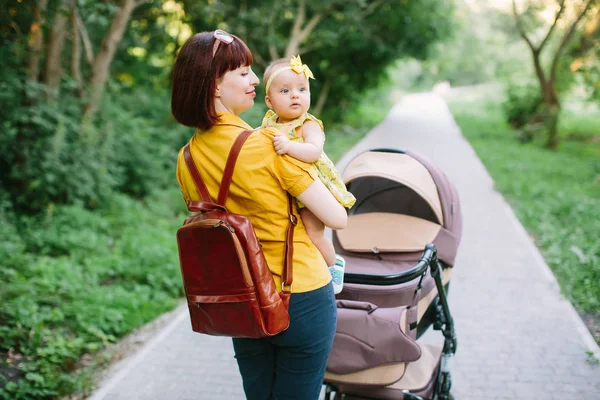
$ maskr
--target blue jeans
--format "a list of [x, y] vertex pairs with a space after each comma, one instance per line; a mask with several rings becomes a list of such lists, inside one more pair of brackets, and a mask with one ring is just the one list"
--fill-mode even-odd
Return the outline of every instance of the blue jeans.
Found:
[[332, 284], [313, 291], [291, 295], [289, 310], [291, 322], [287, 330], [275, 336], [258, 339], [234, 338], [233, 343], [235, 354], [243, 381], [244, 390], [248, 400], [314, 400], [318, 398], [322, 384], [328, 357], [332, 347], [335, 332], [337, 312]]

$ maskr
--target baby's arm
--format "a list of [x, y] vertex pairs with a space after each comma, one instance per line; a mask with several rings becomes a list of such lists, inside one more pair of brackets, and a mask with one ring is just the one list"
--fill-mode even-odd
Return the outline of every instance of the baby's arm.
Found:
[[303, 124], [298, 133], [303, 137], [304, 143], [290, 141], [286, 136], [282, 135], [275, 136], [273, 140], [274, 146], [277, 154], [287, 154], [299, 160], [309, 163], [316, 162], [322, 154], [324, 142], [324, 135], [319, 124], [313, 121], [308, 121]]

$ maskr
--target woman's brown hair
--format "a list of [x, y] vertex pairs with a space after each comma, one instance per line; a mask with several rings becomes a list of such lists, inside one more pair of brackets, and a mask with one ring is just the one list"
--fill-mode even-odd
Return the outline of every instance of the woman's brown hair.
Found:
[[220, 43], [213, 58], [213, 48], [216, 40], [211, 32], [202, 32], [196, 34], [186, 41], [179, 52], [174, 66], [173, 74], [171, 104], [172, 114], [178, 122], [186, 126], [207, 130], [218, 122], [218, 118], [215, 108], [215, 94], [217, 82], [226, 72], [231, 71], [243, 66], [251, 66], [253, 61], [252, 54], [246, 44], [234, 35], [230, 35], [235, 39], [230, 43]]

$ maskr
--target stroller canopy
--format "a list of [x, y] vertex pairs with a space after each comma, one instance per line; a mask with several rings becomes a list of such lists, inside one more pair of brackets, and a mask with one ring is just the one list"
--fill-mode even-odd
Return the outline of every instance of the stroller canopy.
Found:
[[357, 199], [355, 205], [351, 208], [347, 228], [335, 233], [340, 244], [345, 250], [358, 253], [421, 252], [427, 243], [434, 243], [438, 249], [438, 257], [448, 265], [453, 265], [462, 230], [459, 200], [455, 189], [442, 171], [437, 169], [430, 161], [417, 153], [394, 150], [372, 150], [360, 154], [349, 163], [342, 175], [347, 186]]

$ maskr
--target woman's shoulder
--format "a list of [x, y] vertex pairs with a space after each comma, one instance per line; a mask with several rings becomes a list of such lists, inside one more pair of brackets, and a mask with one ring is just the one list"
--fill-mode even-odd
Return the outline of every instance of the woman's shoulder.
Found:
[[185, 158], [185, 150], [186, 146], [189, 146], [191, 141], [190, 141], [180, 148], [177, 159], [178, 169], [180, 165], [184, 164]]
[[258, 156], [263, 160], [265, 166], [272, 168], [280, 174], [295, 173], [303, 171], [313, 172], [313, 168], [312, 164], [298, 160], [288, 155], [278, 155], [275, 151], [273, 144], [273, 137], [282, 134], [278, 129], [270, 127], [258, 128], [253, 135], [254, 139], [252, 142], [254, 149], [253, 153]]
[[273, 145], [273, 138], [278, 135], [282, 134], [276, 128], [268, 127], [260, 127], [256, 129], [246, 142], [245, 147], [248, 147], [251, 158], [259, 159], [268, 164], [272, 164], [272, 159], [277, 155]]
[[253, 133], [248, 140], [248, 143], [252, 143], [253, 147], [255, 147], [255, 151], [259, 151], [259, 153], [265, 155], [271, 153], [276, 154], [273, 145], [273, 137], [282, 133], [275, 128], [271, 127], [260, 127], [255, 129]]
[[274, 127], [268, 126], [264, 127], [262, 126], [258, 128], [255, 131], [262, 139], [263, 140], [267, 139], [272, 140], [272, 138], [276, 135], [280, 135], [281, 133], [279, 130]]

